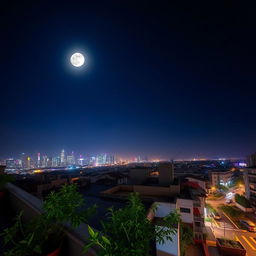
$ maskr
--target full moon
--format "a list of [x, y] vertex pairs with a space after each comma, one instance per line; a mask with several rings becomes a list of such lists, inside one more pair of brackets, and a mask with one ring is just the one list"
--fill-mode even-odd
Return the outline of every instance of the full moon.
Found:
[[81, 67], [84, 63], [85, 59], [83, 55], [84, 54], [79, 53], [76, 53], [72, 54], [72, 55], [70, 59], [71, 64], [76, 67]]

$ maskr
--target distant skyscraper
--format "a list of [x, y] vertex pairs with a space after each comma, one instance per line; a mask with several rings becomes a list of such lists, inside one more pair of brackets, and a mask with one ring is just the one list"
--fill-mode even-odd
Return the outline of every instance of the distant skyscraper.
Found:
[[15, 166], [15, 161], [12, 157], [11, 159], [7, 159], [6, 162], [6, 168], [9, 169], [15, 169], [16, 165]]
[[25, 153], [23, 153], [21, 154], [22, 168], [27, 168], [27, 158]]
[[98, 166], [106, 164], [107, 160], [106, 162], [107, 158], [107, 154], [101, 154], [97, 156], [96, 159], [96, 165], [98, 165]]
[[59, 157], [55, 157], [53, 158], [52, 159], [52, 167], [57, 167], [61, 166], [61, 158]]
[[17, 159], [16, 162], [16, 166], [17, 168], [21, 168], [22, 166], [22, 160], [21, 159]]
[[75, 160], [74, 153], [73, 151], [72, 154], [69, 156], [67, 156], [67, 164], [70, 165], [74, 165], [75, 164]]
[[52, 164], [53, 160], [52, 157], [48, 157], [47, 160], [47, 167], [51, 167], [54, 165]]
[[61, 152], [60, 158], [61, 164], [61, 166], [65, 166], [66, 164], [65, 153], [64, 148]]
[[28, 169], [32, 168], [31, 167], [31, 159], [28, 155], [26, 162], [27, 160], [27, 164], [26, 164]]
[[48, 159], [46, 155], [45, 154], [42, 158], [42, 164], [41, 162], [42, 167], [47, 167], [47, 159]]
[[82, 166], [84, 165], [84, 159], [81, 154], [80, 156], [77, 160], [77, 163]]
[[91, 156], [89, 161], [89, 165], [95, 165], [96, 163], [96, 157], [95, 156]]
[[41, 165], [41, 160], [40, 153], [38, 153], [37, 156], [37, 167], [40, 167]]
[[106, 163], [109, 164], [115, 164], [115, 156], [113, 155], [107, 155], [106, 159]]

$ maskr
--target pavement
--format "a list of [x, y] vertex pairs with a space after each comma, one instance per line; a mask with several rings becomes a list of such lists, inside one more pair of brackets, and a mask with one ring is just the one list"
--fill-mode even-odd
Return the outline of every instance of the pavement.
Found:
[[[215, 208], [216, 208], [222, 219], [218, 220], [214, 220], [213, 223], [206, 223], [206, 227], [211, 230], [215, 238], [226, 238], [234, 240], [238, 240], [243, 246], [246, 250], [247, 254], [245, 255], [250, 256], [256, 256], [256, 233], [254, 232], [249, 232], [246, 230], [239, 229], [226, 214], [219, 209], [217, 209], [217, 207], [226, 202], [226, 198], [223, 198], [219, 200], [205, 200], [210, 204]], [[242, 193], [242, 188], [235, 191], [237, 193]], [[213, 256], [218, 255], [214, 253], [214, 248], [211, 255]], [[231, 197], [235, 196], [234, 195], [233, 193]], [[230, 195], [229, 193], [229, 197], [230, 199]]]

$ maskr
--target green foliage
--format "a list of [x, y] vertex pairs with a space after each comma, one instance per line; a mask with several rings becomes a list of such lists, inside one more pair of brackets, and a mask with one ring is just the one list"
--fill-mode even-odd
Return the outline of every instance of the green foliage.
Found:
[[244, 249], [241, 244], [237, 241], [232, 240], [224, 238], [218, 238], [219, 243], [223, 246], [227, 247], [240, 249]]
[[4, 256], [28, 256], [32, 255], [41, 254], [42, 252], [42, 240], [41, 240], [44, 234], [35, 228], [35, 226], [31, 226], [25, 225], [23, 224], [21, 219], [22, 215], [22, 211], [15, 219], [15, 221], [14, 225], [9, 228], [5, 229], [1, 235], [2, 236], [4, 236], [4, 242], [5, 244], [12, 243], [13, 245], [12, 249], [11, 249], [4, 253]]
[[209, 213], [216, 213], [216, 211], [211, 204], [207, 203], [206, 204], [206, 208], [208, 209]]
[[127, 206], [121, 209], [115, 210], [113, 208], [109, 209], [109, 221], [102, 223], [103, 230], [102, 233], [94, 231], [89, 225], [88, 228], [90, 243], [84, 247], [85, 252], [91, 247], [95, 245], [99, 246], [101, 249], [100, 255], [109, 256], [133, 256], [137, 255], [144, 256], [148, 256], [151, 248], [150, 244], [155, 238], [157, 242], [164, 243], [164, 238], [168, 240], [172, 240], [172, 235], [177, 233], [175, 226], [179, 221], [179, 215], [176, 213], [172, 213], [164, 218], [161, 227], [160, 225], [155, 227], [146, 217], [146, 210], [137, 193], [132, 193], [130, 197]]
[[225, 192], [226, 192], [230, 189], [226, 186], [222, 185], [219, 184], [217, 187], [218, 190]]
[[185, 256], [186, 251], [188, 246], [194, 243], [193, 235], [193, 231], [191, 227], [183, 224], [184, 223], [180, 223], [180, 254], [181, 256]]
[[89, 217], [95, 210], [95, 206], [85, 209], [85, 202], [82, 195], [77, 190], [76, 185], [65, 185], [57, 192], [52, 192], [43, 204], [44, 212], [36, 218], [32, 220], [25, 225], [21, 222], [22, 213], [17, 216], [13, 226], [4, 230], [4, 232], [0, 235], [4, 236], [5, 245], [10, 243], [14, 246], [3, 255], [8, 256], [18, 256], [41, 255], [44, 247], [49, 237], [53, 235], [51, 239], [55, 238], [58, 243], [62, 236], [62, 227], [65, 222], [70, 222], [73, 227], [77, 227], [82, 221], [87, 221]]
[[52, 192], [47, 198], [43, 205], [44, 213], [47, 219], [48, 219], [55, 223], [59, 223], [70, 222], [74, 228], [75, 227], [79, 226], [81, 222], [86, 222], [91, 215], [95, 212], [96, 206], [91, 207], [82, 209], [85, 204], [84, 197], [77, 190], [76, 184], [71, 185], [65, 185], [57, 192]]
[[5, 184], [9, 182], [14, 182], [14, 180], [15, 180], [13, 176], [6, 174], [0, 174], [0, 191], [4, 189]]
[[246, 198], [245, 197], [238, 194], [236, 194], [235, 197], [235, 201], [239, 204], [246, 208], [250, 208], [251, 206], [250, 201]]
[[208, 222], [212, 223], [213, 221], [214, 220], [210, 217], [206, 217], [205, 220], [207, 222]]
[[223, 211], [229, 216], [232, 218], [238, 218], [243, 216], [243, 213], [238, 208], [231, 206], [227, 205], [223, 205], [220, 207], [222, 211]]

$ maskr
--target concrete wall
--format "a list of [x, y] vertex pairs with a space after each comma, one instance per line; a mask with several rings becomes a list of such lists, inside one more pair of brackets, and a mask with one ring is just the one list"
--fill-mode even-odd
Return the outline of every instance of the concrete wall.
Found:
[[150, 171], [152, 171], [148, 168], [134, 168], [130, 170], [130, 177], [133, 185], [134, 184], [142, 184], [146, 182], [148, 177], [150, 176]]
[[173, 203], [173, 204], [166, 202], [156, 202], [157, 208], [155, 215], [157, 217], [158, 217], [162, 218], [166, 216], [171, 212], [173, 212], [176, 208], [176, 204]]
[[235, 202], [235, 205], [244, 212], [248, 212], [249, 213], [255, 211], [251, 208], [246, 208], [239, 204], [240, 203]]
[[184, 208], [188, 208], [190, 209], [190, 213], [186, 213], [180, 212], [181, 216], [182, 222], [187, 223], [192, 223], [194, 222], [193, 215], [194, 217], [193, 212], [193, 200], [183, 199], [178, 198], [176, 202], [177, 209]]
[[159, 187], [149, 186], [135, 185], [133, 186], [134, 192], [135, 192], [141, 193], [139, 194], [144, 195], [161, 196], [170, 196], [170, 188], [168, 187]]
[[[179, 240], [179, 226], [178, 224], [177, 233], [172, 235], [172, 241], [170, 241], [166, 239], [164, 239], [164, 244], [156, 243], [157, 255], [158, 256], [169, 256], [173, 255], [178, 256], [180, 255], [180, 250], [179, 245], [180, 247]], [[156, 202], [157, 208], [155, 215], [155, 217], [162, 218], [166, 216], [172, 212], [176, 209], [176, 204], [169, 203], [165, 202]]]
[[179, 184], [177, 185], [172, 185], [169, 187], [170, 191], [170, 195], [179, 195], [180, 193], [180, 185]]
[[170, 185], [173, 181], [174, 177], [174, 173], [173, 164], [167, 163], [160, 163], [157, 169], [159, 172], [159, 184], [162, 186], [170, 186]]

